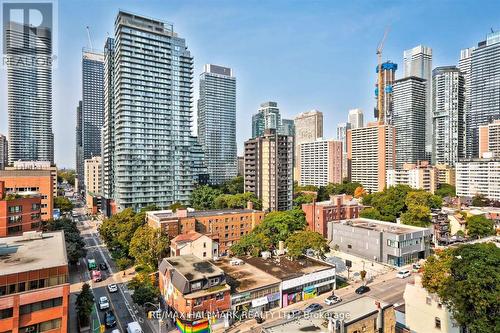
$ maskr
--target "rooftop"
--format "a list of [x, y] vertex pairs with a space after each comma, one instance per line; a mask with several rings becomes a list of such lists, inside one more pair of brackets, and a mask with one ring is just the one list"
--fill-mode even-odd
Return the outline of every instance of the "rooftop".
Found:
[[367, 229], [370, 230], [384, 232], [389, 232], [395, 234], [404, 234], [419, 231], [428, 230], [428, 228], [425, 228], [395, 223], [376, 220], [364, 218], [359, 218], [355, 219], [340, 221], [333, 224], [339, 224], [351, 226], [357, 228]]
[[178, 244], [186, 242], [191, 242], [203, 236], [204, 235], [193, 230], [189, 230], [188, 232], [184, 234], [180, 234], [172, 239], [170, 242], [171, 244], [173, 243]]
[[164, 258], [163, 261], [168, 263], [184, 277], [188, 281], [194, 281], [199, 280], [213, 276], [219, 276], [225, 274], [222, 270], [207, 260], [203, 260], [193, 255], [189, 254], [190, 255], [183, 255], [174, 257]]
[[333, 266], [313, 259], [308, 257], [303, 257], [294, 261], [290, 260], [283, 256], [278, 257], [273, 257], [269, 259], [264, 259], [261, 257], [241, 257], [241, 259], [260, 270], [275, 277], [276, 278], [282, 280], [288, 280], [308, 274], [332, 268]]
[[237, 292], [239, 293], [260, 288], [277, 283], [281, 283], [281, 280], [248, 263], [241, 265], [230, 265], [230, 258], [223, 258], [219, 261], [214, 262], [214, 264], [226, 273], [226, 281], [231, 287], [232, 292]]
[[26, 232], [20, 236], [0, 238], [0, 275], [5, 275], [42, 269], [63, 266], [68, 264], [64, 235], [62, 231], [48, 233]]
[[[187, 213], [187, 217], [206, 217], [210, 216], [223, 215], [240, 214], [247, 213], [260, 212], [259, 210], [247, 209], [230, 209], [212, 210], [196, 211], [192, 208], [188, 208]], [[163, 210], [161, 211], [153, 211], [147, 212], [147, 215], [161, 220], [166, 219], [179, 218], [186, 217], [182, 209], [175, 212], [171, 210]]]

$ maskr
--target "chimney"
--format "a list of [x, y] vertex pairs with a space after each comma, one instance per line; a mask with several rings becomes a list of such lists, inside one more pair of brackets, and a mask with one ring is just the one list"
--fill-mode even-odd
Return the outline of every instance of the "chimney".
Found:
[[247, 201], [247, 209], [252, 210], [254, 209], [254, 206], [252, 201]]

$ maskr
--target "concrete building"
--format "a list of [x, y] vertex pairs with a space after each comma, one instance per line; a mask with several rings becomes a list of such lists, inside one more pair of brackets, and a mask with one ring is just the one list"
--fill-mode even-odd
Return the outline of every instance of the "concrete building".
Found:
[[205, 163], [207, 167], [209, 176], [209, 182], [212, 184], [220, 184], [237, 176], [236, 118], [236, 79], [233, 75], [232, 69], [207, 63], [204, 67], [204, 72], [200, 75], [199, 86], [198, 115], [198, 139], [205, 154]]
[[252, 139], [245, 142], [245, 150], [244, 154], [245, 164], [245, 174], [244, 178], [245, 188], [245, 192], [250, 192], [255, 194], [262, 202], [263, 210], [268, 211], [280, 210], [279, 211], [289, 210], [292, 208], [293, 192], [293, 137], [277, 134], [276, 130], [266, 130], [263, 136]]
[[282, 127], [281, 134], [289, 136], [295, 137], [295, 131], [296, 133], [295, 127], [294, 120], [290, 119], [286, 119], [282, 118]]
[[0, 237], [14, 236], [27, 231], [40, 230], [42, 226], [41, 223], [41, 198], [39, 194], [30, 194], [22, 195], [15, 193], [6, 194], [4, 181], [0, 181]]
[[467, 124], [471, 124], [471, 88], [470, 84], [471, 66], [471, 58], [472, 52], [474, 48], [468, 48], [461, 50], [458, 68], [459, 68], [464, 80], [464, 111], [466, 122], [466, 133], [465, 148], [466, 146], [465, 156], [469, 158], [472, 157], [472, 140], [468, 140], [467, 137], [469, 137], [473, 134], [467, 126]]
[[3, 245], [0, 249], [0, 312], [2, 316], [0, 322], [0, 331], [5, 332], [45, 332], [64, 333], [68, 332], [69, 297], [70, 291], [68, 265], [64, 235], [62, 231], [49, 233], [27, 232], [20, 236], [8, 237], [0, 239]]
[[235, 209], [196, 211], [192, 209], [178, 209], [175, 213], [170, 210], [160, 211], [151, 211], [146, 213], [146, 218], [148, 225], [157, 228], [161, 228], [168, 234], [171, 239], [179, 235], [194, 231], [206, 235], [219, 244], [219, 254], [227, 253], [227, 251], [233, 243], [239, 241], [241, 237], [251, 232], [264, 218], [264, 212], [252, 209], [251, 204], [245, 209]]
[[449, 166], [444, 164], [436, 164], [435, 167], [437, 174], [438, 180], [438, 184], [445, 184], [443, 183], [449, 184], [455, 186], [456, 181], [455, 172], [455, 168]]
[[400, 169], [404, 163], [415, 163], [426, 159], [426, 106], [427, 81], [418, 77], [410, 76], [393, 82], [393, 123], [396, 133], [396, 168]]
[[431, 103], [432, 81], [432, 48], [420, 45], [404, 51], [403, 56], [403, 77], [417, 77], [425, 80], [426, 84], [425, 101], [425, 154], [426, 160], [430, 160], [432, 151], [433, 136], [432, 128], [433, 120]]
[[479, 126], [488, 124], [496, 119], [500, 119], [500, 95], [498, 92], [500, 88], [500, 80], [496, 79], [500, 76], [500, 64], [497, 60], [500, 55], [500, 31], [496, 31], [488, 34], [486, 40], [479, 42], [476, 48], [472, 49], [471, 53], [470, 76], [470, 115], [467, 119], [467, 145], [471, 147], [471, 154], [466, 157], [479, 157]]
[[174, 257], [164, 258], [159, 266], [159, 284], [161, 296], [168, 305], [170, 307], [179, 314], [176, 320], [177, 328], [182, 332], [210, 332], [208, 319], [206, 313], [219, 313], [219, 316], [231, 308], [230, 286], [226, 283], [226, 278], [224, 272], [219, 268], [207, 260], [200, 259], [193, 255], [183, 255]]
[[462, 74], [459, 69], [454, 66], [446, 66], [444, 67], [438, 67], [433, 70], [432, 99], [433, 125], [433, 149], [432, 160], [433, 164], [447, 164], [453, 167], [457, 161], [465, 157], [466, 144], [465, 139], [464, 87], [464, 79]]
[[327, 238], [327, 227], [330, 222], [358, 218], [362, 207], [357, 201], [346, 195], [337, 195], [335, 196], [331, 196], [329, 201], [314, 202], [309, 204], [302, 204], [302, 210], [304, 211], [309, 230], [318, 232]]
[[[105, 65], [105, 99], [113, 95], [113, 101], [110, 109], [106, 106], [105, 146], [111, 146], [113, 159], [111, 164], [113, 184], [112, 196], [119, 211], [129, 207], [137, 211], [148, 205], [155, 204], [161, 207], [166, 207], [176, 202], [188, 203], [193, 187], [193, 178], [190, 148], [191, 144], [191, 103], [193, 83], [193, 59], [187, 48], [185, 39], [180, 38], [169, 23], [119, 10], [115, 23], [115, 40], [112, 51], [108, 47], [105, 52], [114, 54], [112, 61], [112, 82], [106, 76], [110, 75], [108, 64]], [[151, 59], [146, 62], [137, 62], [136, 58]], [[105, 55], [105, 60], [111, 61], [109, 55]], [[105, 168], [109, 168], [107, 157]], [[107, 170], [106, 177], [111, 174]]]
[[[349, 301], [345, 301], [334, 307], [334, 309], [327, 310], [322, 316], [316, 315], [307, 316], [293, 320], [281, 321], [264, 327], [261, 333], [291, 333], [314, 332], [330, 332], [335, 333], [339, 332], [354, 333], [395, 333], [396, 320], [393, 305], [371, 297], [365, 296]], [[332, 318], [329, 320], [324, 318]]]
[[252, 115], [252, 138], [256, 138], [262, 136], [266, 129], [273, 129], [280, 133], [282, 124], [280, 112], [276, 102], [269, 101], [261, 104], [257, 114]]
[[[377, 100], [381, 100], [380, 106], [377, 105], [375, 117], [382, 121], [380, 122], [386, 125], [393, 125], [393, 83], [395, 80], [395, 73], [397, 69], [397, 64], [388, 61], [378, 66], [378, 64], [376, 68], [377, 78], [377, 82], [375, 92]], [[381, 71], [381, 74], [378, 72]]]
[[21, 195], [34, 194], [39, 194], [41, 197], [41, 217], [43, 221], [46, 221], [53, 218], [53, 207], [54, 203], [53, 180], [52, 174], [50, 170], [4, 170], [0, 172], [0, 181], [4, 181], [5, 191], [6, 194], [17, 193]]
[[360, 128], [364, 127], [364, 114], [362, 110], [357, 108], [349, 110], [348, 115], [348, 123], [351, 124], [351, 128], [353, 129]]
[[83, 146], [83, 130], [82, 107], [82, 101], [79, 101], [78, 105], [76, 109], [76, 116], [75, 139], [75, 160], [76, 178], [78, 181], [75, 185], [79, 192], [84, 185], [84, 169]]
[[323, 137], [323, 113], [317, 110], [310, 110], [312, 111], [304, 112], [299, 114], [294, 118], [295, 132], [294, 161], [295, 159], [294, 174], [294, 179], [299, 179], [300, 175], [299, 171], [300, 165], [300, 151], [299, 147], [302, 143], [314, 141]]
[[404, 294], [406, 319], [406, 327], [412, 332], [439, 333], [437, 332], [458, 333], [462, 332], [460, 326], [453, 320], [452, 315], [446, 306], [442, 303], [437, 295], [428, 293], [426, 289], [422, 287], [420, 275], [415, 275], [415, 283], [407, 283]]
[[396, 136], [395, 129], [392, 125], [380, 125], [376, 123], [369, 123], [366, 127], [355, 129], [351, 129], [347, 131], [348, 160], [349, 170], [349, 178], [354, 182], [358, 182], [362, 184], [365, 190], [372, 192], [382, 191], [386, 185], [386, 171], [395, 169], [395, 163], [396, 155], [395, 148], [396, 144], [395, 139]]
[[58, 194], [58, 186], [57, 175], [58, 171], [57, 167], [52, 165], [49, 161], [16, 161], [10, 166], [5, 168], [5, 170], [45, 170], [50, 171], [52, 179], [52, 183], [53, 193], [54, 199]]
[[496, 158], [484, 158], [482, 159], [469, 159], [460, 161], [456, 165], [456, 192], [457, 196], [471, 198], [478, 194], [481, 194], [492, 200], [500, 200], [500, 159]]
[[331, 183], [337, 184], [342, 183], [342, 162], [343, 158], [342, 151], [342, 142], [331, 139], [318, 139], [315, 141], [302, 143], [298, 146], [300, 159], [300, 163], [298, 163], [299, 171], [299, 185], [304, 185], [325, 186]]
[[244, 176], [244, 156], [238, 156], [238, 176]]
[[342, 160], [342, 174], [344, 178], [349, 177], [350, 177], [349, 171], [348, 160], [348, 156], [347, 135], [347, 131], [351, 128], [351, 124], [347, 122], [348, 123], [340, 123], [337, 125], [336, 134], [336, 138], [337, 140], [342, 142], [342, 146], [343, 148], [342, 153], [343, 157]]
[[211, 238], [206, 235], [197, 232], [193, 230], [191, 230], [186, 233], [178, 235], [170, 240], [170, 256], [172, 257], [184, 255], [194, 255], [201, 259], [213, 259], [219, 256], [219, 248], [218, 243]]
[[202, 146], [199, 142], [197, 137], [191, 135], [190, 140], [191, 144], [189, 149], [191, 157], [191, 169], [193, 177], [193, 186], [205, 185], [209, 184], [210, 175], [209, 175], [207, 166], [205, 162], [206, 160], [205, 153]]
[[387, 187], [394, 186], [400, 184], [407, 185], [415, 189], [421, 189], [433, 193], [438, 189], [439, 183], [438, 173], [435, 167], [430, 165], [426, 160], [418, 163], [405, 163], [400, 170], [387, 170]]
[[0, 134], [0, 170], [6, 169], [5, 168], [7, 165], [8, 167], [8, 141], [6, 137], [4, 135]]
[[362, 218], [350, 220], [339, 222], [330, 222], [328, 225], [328, 240], [334, 244], [339, 246], [340, 251], [353, 254], [367, 259], [400, 267], [425, 258], [430, 254], [430, 242], [432, 238], [432, 230], [429, 228], [422, 228], [413, 226]]
[[101, 190], [102, 164], [102, 158], [99, 156], [95, 156], [85, 160], [84, 169], [85, 186], [86, 192], [96, 195], [101, 195], [102, 191]]
[[[54, 137], [52, 127], [52, 58], [53, 54], [52, 43], [52, 27], [45, 26], [47, 23], [43, 19], [41, 25], [37, 27], [22, 24], [12, 21], [4, 23], [5, 42], [4, 49], [7, 71], [7, 96], [9, 163], [16, 161], [49, 161], [54, 164]], [[37, 47], [27, 47], [28, 43], [35, 45]], [[20, 45], [26, 48], [20, 50]], [[27, 37], [26, 31], [30, 32]]]
[[479, 126], [479, 157], [483, 157], [484, 153], [488, 152], [492, 153], [494, 157], [500, 157], [500, 119], [492, 122], [487, 125]]

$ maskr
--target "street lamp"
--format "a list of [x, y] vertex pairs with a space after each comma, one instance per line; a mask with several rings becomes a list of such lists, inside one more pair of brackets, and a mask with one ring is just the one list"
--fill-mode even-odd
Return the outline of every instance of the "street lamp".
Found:
[[158, 304], [154, 304], [150, 302], [145, 302], [144, 305], [146, 305], [148, 304], [156, 308], [157, 309], [156, 313], [160, 315], [160, 318], [156, 318], [158, 319], [158, 332], [161, 333], [161, 303], [159, 302]]

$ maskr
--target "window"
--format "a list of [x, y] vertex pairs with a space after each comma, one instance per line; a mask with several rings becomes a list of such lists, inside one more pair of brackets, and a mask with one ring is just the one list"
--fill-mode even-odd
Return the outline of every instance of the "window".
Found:
[[0, 310], [0, 320], [3, 319], [9, 318], [13, 316], [13, 308], [6, 308], [8, 309], [4, 309]]
[[350, 244], [349, 243], [347, 247], [349, 248], [347, 249], [352, 249], [352, 245]]
[[210, 279], [209, 280], [209, 285], [212, 286], [217, 285], [219, 282], [219, 278], [212, 278]]
[[198, 306], [202, 304], [203, 300], [203, 298], [198, 298], [194, 300], [194, 306]]
[[223, 292], [219, 292], [221, 293], [217, 293], [215, 296], [215, 299], [218, 300], [223, 300], [224, 298], [224, 294]]
[[199, 282], [195, 282], [191, 283], [191, 289], [192, 291], [201, 289], [202, 288], [202, 284], [201, 281], [197, 281]]
[[206, 248], [206, 242], [203, 243], [203, 248]]
[[203, 257], [206, 257], [206, 252], [203, 252]]
[[426, 304], [430, 305], [432, 300], [431, 297], [427, 296], [426, 299]]
[[435, 318], [435, 328], [440, 329], [441, 329], [441, 323], [440, 318], [436, 317]]

